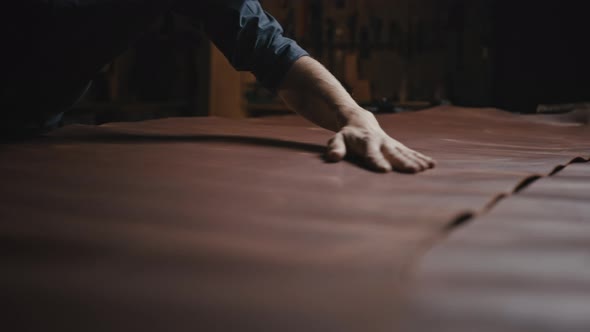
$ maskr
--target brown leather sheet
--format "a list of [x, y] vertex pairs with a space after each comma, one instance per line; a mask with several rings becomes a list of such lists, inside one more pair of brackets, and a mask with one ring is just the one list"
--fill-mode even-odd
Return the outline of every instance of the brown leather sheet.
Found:
[[411, 303], [412, 311], [406, 331], [425, 331], [434, 330], [446, 332], [489, 331], [517, 332], [590, 331], [590, 196], [590, 163], [575, 163], [548, 178], [542, 178], [519, 193], [502, 201], [489, 213], [458, 229], [447, 239], [437, 246], [420, 262]]
[[534, 176], [545, 175], [577, 157], [588, 158], [590, 149], [590, 131], [580, 123], [514, 115], [494, 110], [480, 110], [445, 107], [421, 112], [379, 117], [383, 126], [392, 136], [439, 161], [437, 169], [418, 175], [372, 173], [349, 162], [325, 164], [320, 157], [330, 134], [296, 117], [243, 120], [206, 118], [168, 119], [135, 123], [109, 124], [97, 127], [69, 126], [36, 141], [0, 145], [0, 242], [3, 246], [0, 291], [8, 306], [6, 323], [19, 326], [19, 330], [100, 331], [391, 331], [397, 329], [405, 293], [423, 254], [446, 239], [450, 226], [486, 210], [488, 206]]

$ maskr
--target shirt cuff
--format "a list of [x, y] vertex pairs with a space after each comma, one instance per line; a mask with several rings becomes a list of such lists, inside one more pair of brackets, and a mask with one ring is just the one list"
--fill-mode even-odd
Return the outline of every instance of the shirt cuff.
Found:
[[263, 86], [271, 91], [271, 92], [276, 93], [293, 64], [302, 57], [310, 55], [305, 50], [292, 40], [284, 38], [290, 40], [287, 44], [280, 48], [276, 49], [277, 54], [274, 58], [274, 63], [265, 64], [266, 70], [255, 72], [257, 79], [261, 84]]

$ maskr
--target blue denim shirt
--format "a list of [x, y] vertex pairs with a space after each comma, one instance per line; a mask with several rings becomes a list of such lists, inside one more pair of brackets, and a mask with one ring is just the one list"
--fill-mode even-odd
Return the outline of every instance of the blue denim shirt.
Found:
[[263, 86], [272, 90], [276, 89], [291, 66], [300, 57], [308, 55], [296, 42], [283, 36], [283, 29], [276, 19], [264, 11], [258, 0], [207, 0], [198, 2], [205, 7], [199, 11], [205, 15], [201, 19], [206, 33], [212, 41], [223, 53], [237, 70], [252, 72]]

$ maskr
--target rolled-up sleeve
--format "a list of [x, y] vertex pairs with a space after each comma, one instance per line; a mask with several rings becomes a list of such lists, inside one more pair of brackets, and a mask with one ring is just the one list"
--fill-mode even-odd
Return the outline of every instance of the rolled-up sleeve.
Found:
[[203, 18], [204, 29], [208, 36], [227, 58], [236, 70], [252, 72], [263, 86], [273, 91], [277, 89], [287, 72], [295, 61], [309, 54], [293, 40], [283, 36], [283, 29], [276, 19], [264, 11], [260, 3], [255, 0], [225, 0], [221, 1], [211, 1], [206, 14]]

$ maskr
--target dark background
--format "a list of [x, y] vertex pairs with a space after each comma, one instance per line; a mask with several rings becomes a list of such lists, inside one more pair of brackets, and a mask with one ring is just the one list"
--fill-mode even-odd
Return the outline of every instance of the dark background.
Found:
[[[262, 0], [263, 6], [283, 24], [287, 35], [294, 38], [338, 77], [356, 97], [360, 96], [346, 78], [348, 69], [345, 59], [349, 56], [356, 57], [358, 77], [370, 87], [359, 102], [375, 111], [418, 109], [442, 103], [482, 107], [496, 107], [515, 112], [534, 113], [540, 104], [580, 103], [590, 101], [590, 53], [588, 45], [589, 25], [587, 21], [590, 5], [583, 1], [431, 0], [290, 0]], [[179, 15], [164, 14], [157, 24], [126, 52], [96, 76], [93, 87], [82, 103], [69, 113], [68, 122], [100, 123], [123, 120], [138, 120], [168, 116], [205, 116], [211, 114], [209, 101], [211, 85], [210, 69], [211, 45], [196, 27]], [[249, 116], [285, 113], [284, 107], [271, 95], [265, 92], [249, 77], [242, 75], [244, 103]]]
[[538, 103], [562, 103], [590, 101], [590, 50], [589, 43], [590, 25], [588, 20], [590, 5], [585, 1], [500, 1], [493, 2], [494, 50], [495, 54], [493, 76], [493, 106], [518, 111], [533, 112]]

